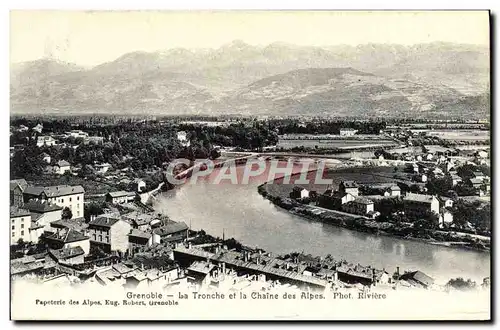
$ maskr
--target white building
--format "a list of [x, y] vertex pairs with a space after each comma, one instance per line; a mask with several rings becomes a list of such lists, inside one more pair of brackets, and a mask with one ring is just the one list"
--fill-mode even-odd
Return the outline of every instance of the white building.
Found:
[[340, 131], [340, 136], [353, 136], [359, 131], [351, 128], [341, 128]]
[[185, 146], [189, 146], [190, 145], [190, 141], [187, 140], [187, 133], [184, 131], [181, 131], [177, 132], [177, 138], [181, 144], [181, 145]]
[[53, 137], [49, 136], [40, 136], [38, 137], [37, 138], [37, 144], [36, 142], [37, 147], [48, 146], [52, 146], [56, 145], [56, 141]]
[[60, 186], [43, 187], [27, 186], [23, 193], [24, 202], [27, 202], [32, 199], [38, 199], [45, 200], [51, 203], [54, 203], [64, 208], [67, 207], [72, 211], [72, 218], [77, 218], [84, 217], [84, 188], [81, 186], [74, 186], [62, 185]]
[[17, 243], [20, 238], [25, 242], [31, 242], [29, 229], [31, 226], [31, 213], [27, 210], [16, 207], [11, 207], [10, 210], [10, 228], [11, 226], [10, 245], [18, 244]]
[[68, 162], [64, 160], [60, 160], [62, 161], [58, 161], [53, 167], [54, 174], [55, 173], [61, 175], [65, 174], [67, 172], [71, 172], [71, 164]]

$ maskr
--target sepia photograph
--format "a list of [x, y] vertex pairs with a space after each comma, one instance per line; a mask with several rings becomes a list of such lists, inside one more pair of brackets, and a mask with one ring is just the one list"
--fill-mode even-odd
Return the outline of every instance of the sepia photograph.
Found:
[[10, 319], [16, 321], [120, 320], [159, 321], [491, 321], [491, 249], [492, 227], [490, 14], [489, 10], [350, 10], [99, 10], [11, 10], [9, 15], [10, 247]]

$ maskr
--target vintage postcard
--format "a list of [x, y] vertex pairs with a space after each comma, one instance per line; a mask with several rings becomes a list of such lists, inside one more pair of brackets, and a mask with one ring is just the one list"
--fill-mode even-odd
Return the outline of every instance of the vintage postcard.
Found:
[[286, 321], [323, 320], [491, 320], [491, 241], [490, 12], [484, 11], [19, 11], [10, 12], [10, 287], [12, 320], [258, 320]]

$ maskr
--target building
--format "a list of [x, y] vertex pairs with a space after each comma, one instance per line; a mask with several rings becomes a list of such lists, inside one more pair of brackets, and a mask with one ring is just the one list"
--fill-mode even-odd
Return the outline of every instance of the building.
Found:
[[485, 179], [485, 175], [481, 172], [477, 171], [474, 171], [473, 174], [474, 178], [482, 181]]
[[189, 228], [184, 222], [173, 222], [171, 223], [155, 229], [154, 228], [153, 233], [159, 236], [161, 240], [161, 243], [166, 243], [181, 242], [185, 240], [188, 236], [188, 232]]
[[78, 138], [82, 138], [84, 139], [88, 137], [88, 133], [85, 132], [81, 130], [72, 130], [68, 132], [66, 132], [66, 135], [69, 137]]
[[10, 183], [10, 205], [19, 206], [23, 205], [23, 193], [26, 188], [28, 185], [27, 181], [24, 179], [19, 179], [17, 180], [11, 180]]
[[120, 191], [112, 192], [106, 194], [106, 198], [105, 196], [107, 202], [113, 204], [121, 204], [133, 201], [137, 193], [133, 192], [122, 191], [124, 190]]
[[40, 134], [41, 134], [43, 129], [43, 125], [39, 123], [40, 124], [38, 124], [32, 128], [32, 130]]
[[54, 174], [55, 173], [61, 175], [62, 175], [68, 172], [71, 172], [71, 164], [68, 162], [64, 160], [60, 160], [62, 161], [58, 161], [53, 167]]
[[146, 185], [145, 181], [139, 178], [135, 178], [131, 184], [131, 189], [137, 192], [142, 192], [146, 190]]
[[187, 133], [184, 131], [181, 131], [177, 132], [177, 138], [181, 145], [184, 146], [188, 146], [190, 145], [190, 141], [188, 141], [187, 137]]
[[295, 199], [309, 198], [309, 191], [304, 188], [296, 186], [296, 187], [293, 188], [292, 192], [290, 192], [290, 198]]
[[136, 229], [132, 229], [130, 233], [128, 234], [129, 252], [132, 255], [141, 250], [142, 248], [151, 246], [154, 244], [159, 244], [161, 239], [160, 240], [160, 236], [152, 232], [146, 232]]
[[90, 251], [90, 244], [89, 237], [83, 233], [79, 231], [69, 228], [65, 228], [61, 229], [57, 229], [54, 233], [49, 233], [43, 236], [43, 239], [47, 244], [49, 248], [58, 250], [59, 249], [65, 249], [77, 247], [81, 247], [84, 251], [84, 255], [88, 255]]
[[440, 213], [439, 216], [439, 224], [441, 228], [445, 226], [445, 225], [449, 225], [453, 223], [453, 215], [448, 209], [444, 208], [442, 208]]
[[453, 203], [453, 199], [446, 197], [442, 196], [438, 197], [438, 198], [442, 207], [449, 208], [453, 207], [454, 201]]
[[354, 136], [358, 131], [358, 130], [351, 128], [341, 128], [340, 131], [340, 136]]
[[408, 282], [409, 284], [413, 286], [427, 289], [431, 287], [434, 283], [434, 279], [424, 273], [420, 271], [415, 271], [413, 272], [408, 272], [404, 274], [399, 277], [399, 280], [403, 280]]
[[210, 280], [217, 270], [216, 266], [210, 262], [204, 261], [194, 261], [187, 269], [187, 276], [193, 277], [195, 282], [201, 285], [206, 285], [210, 283]]
[[349, 213], [361, 215], [365, 215], [369, 213], [370, 212], [374, 212], [374, 202], [370, 200], [363, 198], [357, 198], [354, 200], [349, 202], [342, 205], [342, 210], [347, 213]]
[[79, 246], [74, 247], [64, 248], [56, 250], [49, 249], [49, 255], [58, 263], [69, 265], [76, 265], [84, 263], [85, 251]]
[[28, 210], [22, 209], [14, 206], [10, 208], [10, 222], [11, 230], [10, 241], [10, 245], [16, 244], [21, 238], [25, 242], [30, 242], [31, 240], [29, 229], [31, 226], [31, 214]]
[[56, 145], [57, 142], [53, 137], [49, 136], [39, 136], [37, 137], [37, 141], [36, 143], [37, 147], [48, 146], [52, 146]]
[[142, 213], [137, 211], [133, 211], [133, 212], [123, 215], [122, 218], [131, 224], [132, 228], [137, 229], [141, 231], [145, 231], [150, 228], [150, 225], [153, 220], [155, 220], [155, 216], [151, 215], [152, 214]]
[[350, 194], [354, 196], [359, 196], [359, 185], [354, 181], [342, 181], [339, 186], [339, 191], [344, 194]]
[[23, 208], [29, 211], [32, 215], [36, 215], [36, 217], [32, 217], [33, 222], [36, 222], [36, 226], [40, 226], [44, 228], [44, 230], [50, 230], [51, 226], [51, 223], [60, 220], [62, 216], [62, 212], [63, 208], [57, 204], [46, 201], [48, 200], [33, 199], [23, 205]]
[[44, 153], [41, 154], [41, 156], [44, 162], [48, 164], [52, 163], [51, 162], [51, 156], [48, 154], [44, 152]]
[[461, 183], [463, 181], [461, 177], [455, 174], [451, 174], [452, 185], [455, 186], [459, 183]]
[[104, 216], [100, 216], [90, 221], [88, 225], [88, 230], [91, 244], [102, 248], [106, 252], [118, 251], [124, 253], [129, 249], [128, 235], [131, 231], [131, 225], [125, 221], [117, 218], [112, 218]]
[[468, 180], [468, 184], [475, 189], [478, 190], [483, 186], [483, 179], [477, 178], [471, 178]]
[[41, 187], [29, 186], [23, 191], [23, 199], [25, 203], [33, 199], [47, 200], [47, 202], [56, 204], [64, 208], [68, 207], [72, 214], [72, 218], [77, 218], [84, 217], [84, 188], [81, 186], [74, 186], [62, 185], [60, 186]]
[[96, 136], [89, 136], [85, 138], [84, 139], [84, 144], [102, 144], [104, 141], [104, 137]]
[[435, 196], [427, 195], [422, 194], [408, 193], [403, 199], [405, 213], [426, 212], [426, 211], [433, 212], [439, 214], [440, 207], [439, 200]]
[[108, 163], [104, 163], [100, 164], [95, 164], [94, 167], [97, 173], [103, 174], [107, 172], [109, 170], [110, 166], [110, 164]]
[[394, 185], [389, 188], [388, 187], [389, 196], [400, 196], [401, 194], [401, 190], [398, 185]]

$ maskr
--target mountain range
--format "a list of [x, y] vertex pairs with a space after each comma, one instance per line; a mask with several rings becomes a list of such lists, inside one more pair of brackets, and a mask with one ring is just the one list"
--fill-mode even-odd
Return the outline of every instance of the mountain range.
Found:
[[369, 44], [356, 46], [340, 45], [328, 47], [299, 46], [276, 42], [266, 46], [253, 46], [237, 40], [216, 49], [200, 49], [194, 50], [179, 48], [164, 51], [127, 53], [115, 60], [89, 68], [52, 59], [43, 59], [11, 65], [11, 113], [64, 113], [177, 114], [307, 115], [406, 116], [489, 116], [489, 48], [481, 46], [445, 43], [420, 44], [411, 46], [383, 44]]

